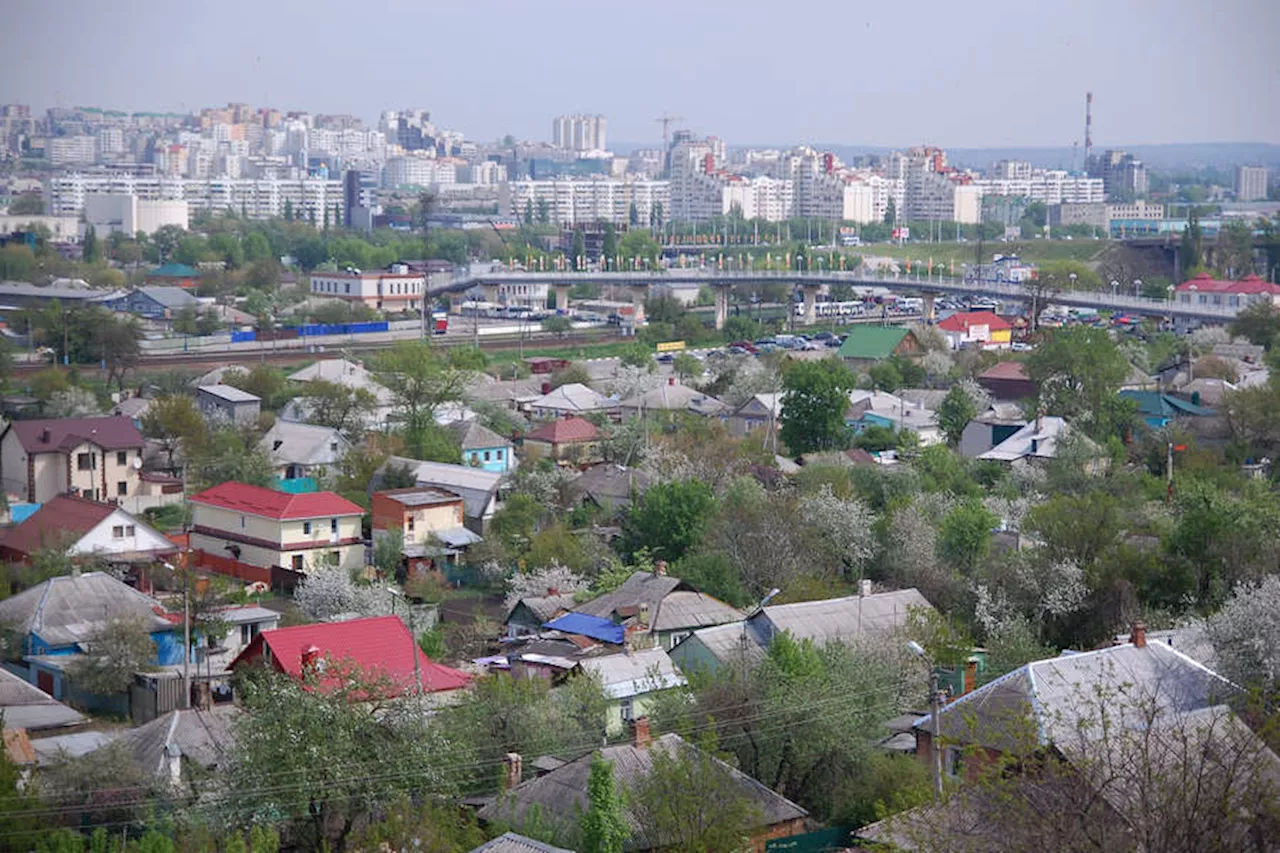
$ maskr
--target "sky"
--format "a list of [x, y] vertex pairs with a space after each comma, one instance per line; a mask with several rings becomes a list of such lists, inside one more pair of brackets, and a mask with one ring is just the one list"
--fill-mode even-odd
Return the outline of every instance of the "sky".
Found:
[[1002, 0], [878, 2], [851, 0], [614, 3], [573, 0], [429, 0], [152, 2], [55, 2], [11, 4], [0, 28], [0, 103], [24, 103], [36, 108], [91, 105], [130, 111], [185, 111], [237, 101], [316, 113], [352, 113], [374, 123], [382, 109], [426, 108], [438, 124], [484, 141], [510, 133], [522, 139], [549, 140], [552, 116], [576, 111], [606, 114], [611, 141], [658, 145], [663, 112], [684, 118], [678, 125], [740, 145], [791, 144], [993, 146], [1068, 146], [1083, 139], [1085, 91], [1094, 92], [1094, 146], [1218, 141], [1280, 143], [1280, 57], [1273, 40], [1280, 27], [1280, 1], [1264, 0]]

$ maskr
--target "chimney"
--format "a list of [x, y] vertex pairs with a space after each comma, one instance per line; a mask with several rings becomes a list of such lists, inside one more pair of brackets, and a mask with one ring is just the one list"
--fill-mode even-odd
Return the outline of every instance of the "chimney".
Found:
[[668, 384], [669, 386], [673, 386], [676, 384], [674, 376], [670, 376], [669, 378], [668, 376]]
[[313, 644], [309, 644], [301, 649], [301, 664], [304, 674], [308, 671], [314, 671], [317, 667], [318, 662], [321, 650]]
[[180, 748], [177, 743], [171, 742], [165, 745], [165, 762], [170, 782], [175, 786], [181, 786], [181, 763], [182, 753]]
[[1043, 431], [1044, 417], [1044, 410], [1039, 410], [1036, 415], [1035, 430], [1037, 434], [1041, 433]]
[[869, 579], [860, 579], [859, 584], [859, 595], [863, 597], [871, 596], [872, 592], [872, 581]]
[[546, 587], [546, 596], [551, 597], [559, 595], [559, 590], [555, 587]]
[[1130, 639], [1130, 643], [1137, 648], [1145, 648], [1147, 644], [1146, 637], [1146, 625], [1144, 620], [1135, 620], [1132, 624]]
[[632, 745], [638, 749], [646, 749], [652, 741], [650, 730], [650, 725], [648, 717], [642, 716], [631, 721], [632, 741]]
[[550, 381], [544, 381], [541, 386], [542, 395], [549, 394], [551, 391], [551, 385]]
[[976, 686], [977, 665], [978, 663], [976, 659], [968, 659], [964, 665], [963, 676], [962, 695], [966, 695], [974, 690]]
[[503, 761], [503, 766], [504, 772], [502, 785], [504, 790], [510, 790], [520, 783], [522, 779], [522, 757], [520, 753], [512, 752], [505, 755]]
[[648, 603], [641, 603], [638, 607], [638, 620], [641, 625], [647, 628], [649, 626], [650, 618], [650, 608]]
[[667, 576], [668, 563], [664, 560], [658, 560], [654, 565], [653, 575], [659, 577]]

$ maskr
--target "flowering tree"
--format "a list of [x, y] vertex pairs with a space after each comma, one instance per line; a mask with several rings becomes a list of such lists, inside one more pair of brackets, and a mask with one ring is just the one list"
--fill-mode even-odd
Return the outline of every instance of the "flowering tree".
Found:
[[1240, 584], [1220, 611], [1208, 620], [1206, 630], [1218, 656], [1220, 672], [1240, 684], [1262, 683], [1267, 690], [1273, 690], [1280, 679], [1280, 576], [1270, 575], [1257, 584]]
[[506, 580], [506, 590], [505, 605], [508, 611], [522, 598], [546, 596], [552, 594], [574, 594], [587, 591], [590, 585], [588, 580], [558, 563], [526, 572], [518, 572]]
[[818, 492], [801, 498], [799, 508], [802, 518], [820, 534], [815, 540], [841, 570], [860, 578], [867, 564], [875, 554], [877, 545], [873, 529], [876, 519], [875, 515], [865, 503], [855, 498], [844, 499], [835, 495], [830, 484], [823, 484]]
[[298, 585], [294, 594], [294, 601], [306, 616], [318, 620], [327, 620], [344, 613], [354, 613], [364, 616], [389, 615], [392, 609], [392, 595], [382, 587], [362, 586], [354, 582], [348, 572], [337, 568], [327, 567], [310, 572]]

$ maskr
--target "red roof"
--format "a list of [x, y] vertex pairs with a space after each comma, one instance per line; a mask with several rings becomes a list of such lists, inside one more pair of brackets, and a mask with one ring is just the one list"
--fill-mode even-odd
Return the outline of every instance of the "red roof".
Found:
[[270, 489], [237, 482], [226, 482], [189, 497], [189, 501], [243, 513], [281, 520], [354, 515], [362, 515], [364, 511], [361, 507], [333, 492], [321, 492], [301, 494], [291, 494]]
[[937, 328], [950, 332], [964, 332], [974, 326], [988, 326], [991, 331], [1011, 330], [1010, 324], [991, 311], [978, 311], [974, 312], [958, 312], [937, 323]]
[[412, 692], [416, 687], [413, 654], [417, 654], [424, 692], [448, 691], [465, 687], [473, 678], [469, 674], [432, 661], [416, 644], [408, 628], [398, 615], [349, 620], [345, 622], [304, 625], [264, 631], [250, 643], [232, 663], [231, 668], [258, 659], [266, 651], [277, 668], [295, 678], [302, 677], [302, 651], [314, 646], [322, 659], [334, 662], [347, 661], [357, 666], [371, 677], [388, 679], [395, 693]]
[[1267, 282], [1256, 275], [1248, 275], [1236, 281], [1214, 279], [1207, 273], [1201, 273], [1175, 287], [1177, 291], [1191, 291], [1211, 293], [1246, 294], [1267, 294], [1280, 296], [1280, 285]]
[[593, 441], [600, 439], [600, 431], [594, 424], [580, 417], [574, 416], [551, 422], [531, 432], [525, 436], [526, 440], [542, 441], [553, 444]]
[[983, 379], [1006, 379], [1029, 380], [1024, 363], [1016, 361], [1006, 361], [997, 364], [981, 374], [978, 378]]
[[12, 422], [10, 427], [16, 434], [25, 451], [29, 454], [66, 451], [89, 440], [105, 450], [118, 450], [140, 448], [144, 445], [143, 437], [131, 418], [123, 416], [109, 417], [25, 420]]
[[17, 526], [8, 531], [0, 541], [0, 546], [10, 551], [25, 554], [31, 554], [43, 548], [71, 543], [82, 537], [111, 515], [117, 508], [111, 505], [66, 495], [60, 495], [46, 502], [34, 513]]

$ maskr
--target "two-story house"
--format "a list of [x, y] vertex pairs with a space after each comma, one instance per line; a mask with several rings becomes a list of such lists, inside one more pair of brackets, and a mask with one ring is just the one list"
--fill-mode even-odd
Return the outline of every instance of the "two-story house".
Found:
[[120, 416], [13, 421], [0, 434], [0, 478], [5, 492], [18, 494], [30, 502], [43, 503], [60, 494], [73, 494], [97, 501], [117, 501], [137, 495], [139, 491], [144, 438], [131, 418]]
[[398, 529], [403, 537], [402, 553], [412, 563], [439, 557], [449, 561], [468, 545], [480, 541], [480, 537], [465, 526], [465, 501], [461, 495], [444, 489], [429, 487], [411, 487], [375, 492], [372, 496], [372, 528], [374, 541]]
[[258, 396], [226, 384], [199, 386], [197, 390], [197, 404], [204, 417], [211, 421], [229, 423], [239, 426], [251, 425], [257, 421], [261, 410], [261, 400]]
[[265, 568], [276, 566], [299, 572], [308, 572], [324, 566], [332, 566], [348, 570], [363, 567], [364, 547], [361, 530], [363, 508], [332, 492], [291, 494], [237, 482], [227, 482], [192, 496], [193, 522], [190, 540], [191, 548], [220, 558]]

